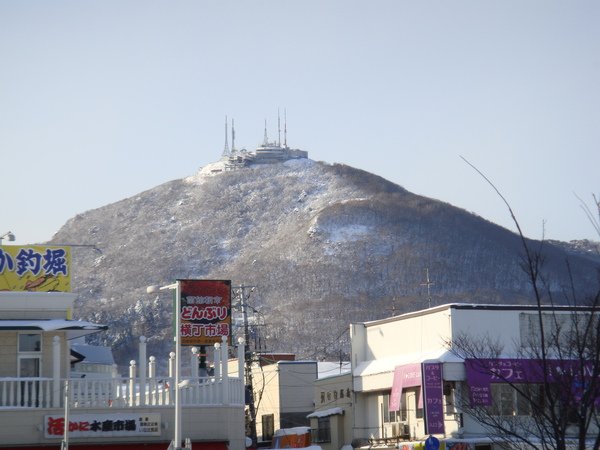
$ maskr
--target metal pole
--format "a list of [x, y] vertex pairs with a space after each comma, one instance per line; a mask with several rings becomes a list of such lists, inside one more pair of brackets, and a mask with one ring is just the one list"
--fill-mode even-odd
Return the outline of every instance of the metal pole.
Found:
[[175, 449], [180, 449], [182, 441], [181, 424], [181, 400], [179, 382], [180, 384], [181, 354], [181, 343], [180, 339], [181, 321], [181, 287], [180, 280], [177, 280], [175, 290], [175, 311], [176, 315], [175, 326], [175, 344], [176, 350], [175, 379], [175, 416], [174, 445]]
[[68, 379], [65, 380], [64, 397], [64, 425], [63, 440], [61, 444], [61, 450], [69, 450], [69, 383]]

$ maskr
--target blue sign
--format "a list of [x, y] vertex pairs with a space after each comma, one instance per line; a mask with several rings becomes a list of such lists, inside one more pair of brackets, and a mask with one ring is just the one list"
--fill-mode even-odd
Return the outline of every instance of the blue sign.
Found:
[[440, 440], [433, 436], [429, 436], [425, 441], [425, 449], [428, 450], [439, 450], [440, 444]]

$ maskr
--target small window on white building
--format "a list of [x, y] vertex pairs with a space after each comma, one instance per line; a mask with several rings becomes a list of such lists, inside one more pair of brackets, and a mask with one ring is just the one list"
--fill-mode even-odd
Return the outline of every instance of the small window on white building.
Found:
[[491, 383], [492, 401], [491, 412], [496, 415], [503, 416], [524, 416], [531, 415], [531, 407], [532, 401], [537, 401], [541, 393], [541, 386], [536, 384], [515, 384], [514, 386], [506, 383]]
[[41, 334], [18, 334], [18, 346], [19, 352], [41, 352]]
[[42, 335], [38, 333], [20, 333], [18, 336], [18, 377], [39, 377], [41, 373], [41, 357]]

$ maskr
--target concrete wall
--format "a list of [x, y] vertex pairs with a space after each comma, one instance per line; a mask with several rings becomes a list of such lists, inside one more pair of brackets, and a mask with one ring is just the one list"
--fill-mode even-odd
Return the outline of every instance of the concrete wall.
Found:
[[315, 382], [317, 379], [317, 365], [316, 361], [297, 362], [287, 362], [281, 361], [277, 364], [279, 368], [280, 386], [279, 392], [280, 398], [281, 413], [304, 413], [308, 414], [314, 411], [314, 405], [312, 396]]

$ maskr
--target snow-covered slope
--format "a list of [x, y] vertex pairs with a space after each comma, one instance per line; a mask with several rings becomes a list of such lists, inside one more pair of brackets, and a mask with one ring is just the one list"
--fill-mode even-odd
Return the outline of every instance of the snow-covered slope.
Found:
[[[348, 323], [374, 319], [427, 306], [427, 292], [423, 285], [427, 268], [434, 283], [431, 290], [433, 304], [451, 301], [495, 302], [527, 302], [528, 285], [519, 265], [520, 243], [512, 233], [480, 218], [445, 203], [412, 194], [401, 187], [369, 173], [342, 165], [333, 165], [307, 160], [293, 160], [283, 164], [257, 165], [234, 171], [222, 171], [218, 164], [207, 166], [188, 178], [172, 181], [122, 201], [77, 215], [68, 221], [52, 239], [56, 242], [93, 243], [103, 250], [101, 254], [74, 247], [74, 289], [79, 296], [76, 314], [85, 319], [111, 325], [100, 343], [114, 346], [117, 359], [122, 363], [134, 356], [135, 336], [147, 335], [151, 354], [168, 353], [171, 345], [170, 306], [146, 294], [146, 286], [184, 278], [232, 279], [234, 285], [256, 285], [249, 301], [256, 311], [255, 343], [268, 351], [296, 352], [301, 357], [319, 358], [346, 353]], [[576, 278], [587, 277], [590, 260], [574, 257], [572, 265]], [[549, 245], [549, 270], [556, 271], [565, 254]], [[566, 279], [554, 277], [555, 288]]]

